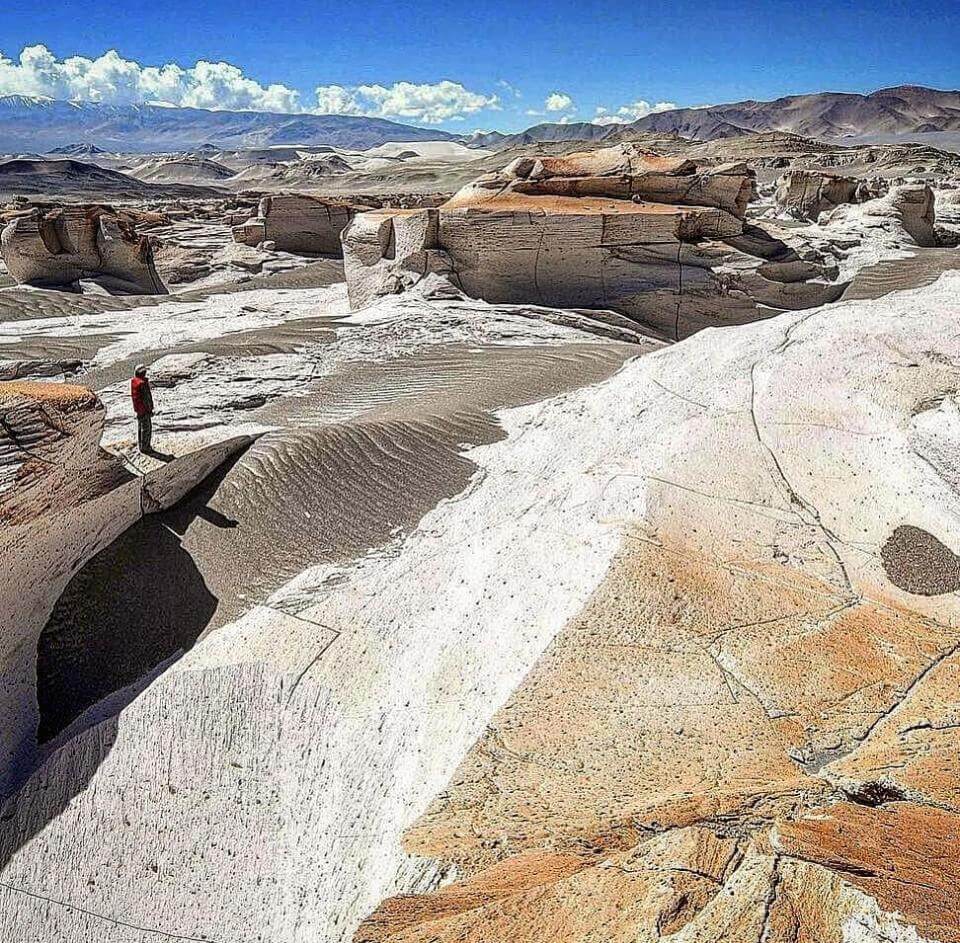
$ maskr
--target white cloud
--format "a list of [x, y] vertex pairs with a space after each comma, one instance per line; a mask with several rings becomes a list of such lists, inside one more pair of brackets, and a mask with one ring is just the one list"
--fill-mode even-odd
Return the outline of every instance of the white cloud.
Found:
[[397, 82], [388, 87], [378, 84], [347, 87], [337, 85], [321, 86], [316, 89], [318, 113], [357, 115], [408, 119], [431, 124], [463, 120], [465, 116], [486, 109], [499, 109], [499, 98], [495, 95], [488, 96], [468, 90], [461, 84], [445, 80], [434, 84], [415, 84], [408, 82]]
[[59, 59], [45, 45], [26, 46], [15, 60], [0, 53], [0, 95], [44, 96], [59, 100], [86, 101], [120, 105], [153, 102], [181, 107], [302, 113], [308, 111], [321, 114], [366, 115], [419, 121], [432, 124], [458, 120], [485, 109], [499, 110], [499, 97], [475, 92], [449, 80], [425, 85], [400, 81], [388, 86], [377, 84], [355, 86], [327, 85], [316, 88], [316, 107], [305, 107], [299, 91], [282, 84], [262, 85], [231, 63], [201, 60], [186, 68], [174, 63], [150, 67], [122, 57], [113, 49], [94, 59], [77, 56]]
[[318, 86], [315, 91], [317, 98], [316, 113], [321, 114], [350, 115], [359, 115], [363, 114], [362, 108], [356, 98], [354, 92], [340, 85]]
[[185, 107], [288, 112], [303, 111], [297, 91], [281, 84], [263, 85], [243, 74], [242, 70], [228, 63], [200, 60], [187, 69], [173, 63], [160, 66], [144, 66], [135, 61], [122, 58], [117, 51], [111, 50], [94, 59], [78, 56], [59, 59], [43, 45], [24, 47], [16, 61], [0, 53], [0, 95], [48, 96], [55, 99], [123, 104], [136, 104], [153, 101]]
[[508, 81], [504, 79], [499, 79], [496, 84], [501, 88], [514, 97], [518, 99], [523, 97], [522, 93], [519, 88], [518, 88]]
[[561, 92], [553, 92], [545, 99], [544, 106], [547, 112], [554, 112], [565, 111], [573, 107], [573, 100], [568, 94]]
[[674, 102], [660, 102], [653, 104], [643, 100], [637, 100], [632, 103], [620, 107], [613, 114], [603, 107], [598, 107], [592, 122], [601, 125], [624, 124], [630, 123], [651, 114], [674, 110], [678, 107]]

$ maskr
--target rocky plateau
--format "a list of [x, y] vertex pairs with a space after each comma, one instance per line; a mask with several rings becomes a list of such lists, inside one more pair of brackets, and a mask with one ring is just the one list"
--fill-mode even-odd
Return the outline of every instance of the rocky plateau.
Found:
[[[915, 127], [932, 104], [916, 92], [717, 107], [568, 139], [558, 134], [468, 141], [304, 115], [303, 139], [291, 144], [278, 117], [156, 108], [142, 112], [136, 147], [60, 139], [92, 122], [129, 122], [128, 111], [79, 108], [42, 132], [59, 153], [0, 164], [0, 940], [34, 943], [542, 943], [960, 943], [960, 155], [925, 143], [839, 140], [841, 112], [869, 137], [891, 121]], [[154, 452], [138, 452], [129, 383], [135, 364], [145, 364], [156, 404]], [[47, 127], [20, 104], [22, 127]]]

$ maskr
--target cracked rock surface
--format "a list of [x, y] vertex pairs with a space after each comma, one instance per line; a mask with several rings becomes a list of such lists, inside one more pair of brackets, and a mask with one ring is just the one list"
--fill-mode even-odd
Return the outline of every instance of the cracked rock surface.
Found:
[[[9, 937], [133, 943], [173, 936], [192, 940], [563, 941], [952, 941], [960, 939], [956, 908], [959, 609], [949, 582], [925, 594], [892, 575], [888, 545], [909, 526], [940, 543], [908, 544], [904, 566], [921, 577], [958, 553], [960, 274], [948, 273], [927, 288], [807, 311], [696, 337], [635, 359], [598, 343], [590, 380], [508, 399], [484, 371], [492, 345], [523, 345], [533, 326], [556, 346], [548, 362], [518, 350], [495, 361], [546, 376], [556, 371], [574, 334], [537, 313], [456, 300], [388, 299], [351, 317], [344, 334], [363, 351], [361, 326], [414, 352], [416, 332], [486, 331], [457, 350], [455, 373], [442, 388], [402, 358], [388, 368], [421, 385], [404, 400], [349, 412], [366, 387], [359, 373], [342, 377], [303, 409], [334, 410], [342, 383], [347, 422], [319, 455], [365, 486], [408, 466], [412, 488], [423, 482], [416, 431], [435, 439], [445, 422], [469, 478], [362, 555], [323, 559], [202, 640], [111, 718], [63, 743], [1, 811], [0, 930]], [[268, 481], [267, 438], [237, 468]], [[497, 408], [495, 434], [471, 434], [478, 406]], [[294, 410], [292, 398], [264, 408]]]
[[[960, 620], [956, 591], [957, 473], [910, 433], [913, 418], [952, 393], [960, 361], [958, 276], [950, 273], [931, 288], [739, 329], [732, 348], [706, 336], [638, 362], [580, 406], [594, 417], [634, 406], [633, 422], [618, 429], [625, 439], [595, 471], [624, 503], [638, 502], [644, 511], [620, 518], [620, 548], [585, 606], [562, 628], [403, 841], [407, 851], [452, 865], [459, 879], [426, 896], [393, 896], [362, 923], [357, 941], [606, 940], [749, 941], [960, 940], [955, 891], [960, 857], [960, 797], [956, 765]], [[531, 418], [530, 436], [546, 431], [570, 406], [556, 405]], [[957, 431], [950, 411], [936, 407], [942, 425]]]

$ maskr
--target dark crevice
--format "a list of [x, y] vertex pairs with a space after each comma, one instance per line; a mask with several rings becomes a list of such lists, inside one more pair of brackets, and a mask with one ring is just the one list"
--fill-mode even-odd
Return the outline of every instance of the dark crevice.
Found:
[[870, 781], [841, 783], [839, 787], [844, 796], [855, 804], [873, 808], [881, 807], [887, 803], [904, 801], [908, 799], [908, 795], [904, 789], [893, 783], [876, 780]]

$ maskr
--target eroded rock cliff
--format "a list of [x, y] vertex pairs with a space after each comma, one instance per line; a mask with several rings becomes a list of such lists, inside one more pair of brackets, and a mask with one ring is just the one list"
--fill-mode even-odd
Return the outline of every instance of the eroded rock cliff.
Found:
[[407, 288], [429, 273], [442, 276], [471, 296], [495, 303], [525, 303], [613, 310], [629, 316], [660, 337], [679, 339], [706, 327], [748, 322], [783, 309], [802, 309], [837, 299], [845, 286], [836, 283], [837, 268], [812, 246], [769, 223], [747, 224], [743, 218], [754, 189], [754, 173], [741, 163], [702, 167], [687, 159], [647, 154], [631, 143], [563, 157], [519, 158], [501, 171], [481, 177], [439, 208], [416, 211], [375, 211], [357, 216], [343, 234], [346, 273], [352, 306], [361, 308], [378, 297]]
[[38, 710], [36, 665], [38, 637], [60, 594], [81, 566], [146, 513], [172, 506], [228, 456], [251, 441], [248, 437], [234, 438], [175, 460], [148, 475], [133, 474], [117, 457], [99, 448], [105, 415], [100, 399], [85, 388], [62, 383], [0, 382], [0, 556], [5, 574], [0, 586], [0, 795], [7, 793], [33, 770], [37, 757]]

